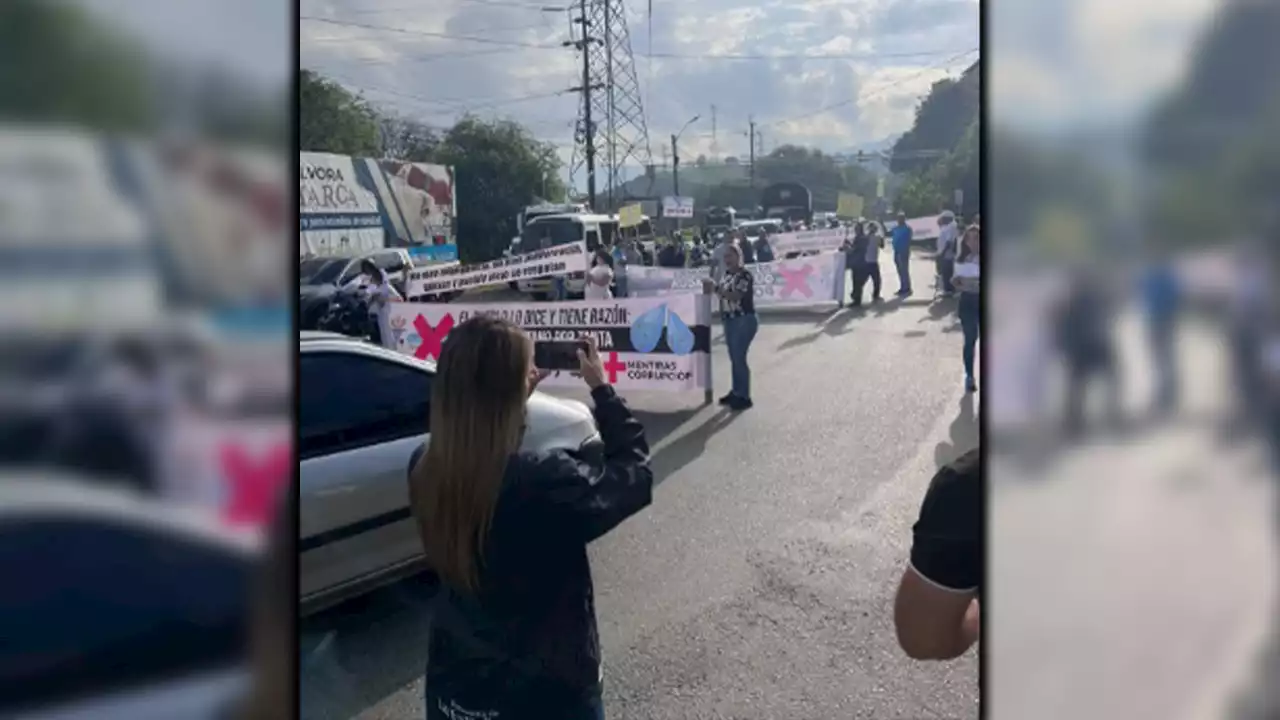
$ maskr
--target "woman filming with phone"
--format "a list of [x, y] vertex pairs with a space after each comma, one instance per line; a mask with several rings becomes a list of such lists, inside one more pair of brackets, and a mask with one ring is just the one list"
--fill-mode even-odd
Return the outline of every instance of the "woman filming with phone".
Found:
[[433, 602], [433, 630], [427, 651], [426, 700], [428, 720], [464, 717], [583, 719], [603, 718], [601, 659], [586, 546], [651, 503], [653, 478], [644, 428], [608, 383], [594, 340], [584, 341], [576, 350], [579, 370], [595, 402], [594, 414], [603, 445], [603, 461], [592, 464], [572, 449], [536, 454], [521, 451], [527, 399], [544, 375], [534, 364], [534, 342], [515, 325], [494, 317], [473, 317], [452, 330], [444, 343], [433, 388], [428, 448], [409, 472], [410, 505], [421, 534], [428, 565], [442, 581]]

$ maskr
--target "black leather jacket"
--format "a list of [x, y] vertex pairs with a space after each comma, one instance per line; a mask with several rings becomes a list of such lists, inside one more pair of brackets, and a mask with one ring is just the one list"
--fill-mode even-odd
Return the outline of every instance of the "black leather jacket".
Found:
[[[433, 601], [433, 625], [426, 670], [428, 720], [458, 715], [518, 720], [525, 718], [575, 717], [600, 696], [601, 659], [586, 545], [651, 503], [653, 479], [644, 429], [611, 386], [594, 389], [595, 415], [603, 443], [603, 459], [590, 460], [580, 453], [561, 451], [539, 456], [521, 453], [510, 458], [481, 565], [479, 595], [472, 596], [443, 585]], [[416, 464], [420, 449], [409, 464]]]

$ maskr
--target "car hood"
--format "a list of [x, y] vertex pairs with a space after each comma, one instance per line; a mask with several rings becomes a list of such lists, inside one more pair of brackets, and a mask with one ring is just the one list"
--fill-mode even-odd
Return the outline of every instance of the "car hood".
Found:
[[337, 290], [336, 286], [329, 284], [317, 284], [313, 285], [300, 285], [300, 298], [307, 299], [325, 297], [333, 295]]
[[598, 432], [592, 412], [584, 403], [574, 400], [555, 397], [536, 391], [528, 400], [526, 430], [521, 449], [528, 452], [541, 453], [557, 449], [576, 450], [585, 444], [598, 439]]

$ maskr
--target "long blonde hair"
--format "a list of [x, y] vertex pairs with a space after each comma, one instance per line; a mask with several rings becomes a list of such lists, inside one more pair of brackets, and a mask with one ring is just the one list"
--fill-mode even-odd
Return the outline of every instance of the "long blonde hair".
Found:
[[442, 349], [432, 393], [429, 447], [411, 473], [409, 483], [411, 509], [418, 524], [427, 561], [447, 586], [474, 594], [479, 588], [479, 565], [510, 455], [518, 449], [523, 434], [524, 414], [531, 371], [532, 342], [517, 326], [497, 318], [480, 316], [469, 319], [451, 331]]

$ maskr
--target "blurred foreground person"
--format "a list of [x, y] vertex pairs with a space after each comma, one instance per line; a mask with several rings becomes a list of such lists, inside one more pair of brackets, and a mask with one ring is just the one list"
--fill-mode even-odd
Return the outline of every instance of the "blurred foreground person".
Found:
[[963, 333], [962, 357], [965, 373], [965, 390], [969, 393], [976, 392], [975, 361], [976, 347], [980, 337], [981, 306], [980, 295], [980, 228], [974, 224], [965, 230], [963, 244], [952, 267], [951, 284], [960, 294], [957, 310]]
[[1262, 402], [1265, 379], [1261, 360], [1264, 354], [1264, 336], [1272, 311], [1271, 306], [1273, 295], [1270, 289], [1270, 274], [1266, 255], [1253, 245], [1246, 245], [1239, 250], [1236, 258], [1238, 282], [1233, 287], [1230, 299], [1228, 326], [1233, 383], [1237, 393], [1240, 425], [1251, 426], [1262, 418], [1264, 407]]
[[1177, 408], [1178, 393], [1176, 333], [1181, 299], [1181, 284], [1175, 268], [1167, 258], [1159, 258], [1148, 268], [1143, 277], [1142, 294], [1146, 312], [1149, 350], [1156, 381], [1156, 394], [1153, 404], [1155, 414], [1168, 414]]
[[1085, 411], [1088, 393], [1095, 379], [1102, 378], [1107, 386], [1107, 406], [1109, 418], [1114, 424], [1120, 421], [1121, 393], [1119, 373], [1111, 326], [1111, 305], [1105, 285], [1084, 268], [1073, 273], [1065, 293], [1054, 309], [1053, 325], [1066, 370], [1064, 429], [1068, 436], [1077, 436], [1085, 430]]
[[909, 657], [919, 660], [950, 660], [964, 654], [979, 639], [981, 579], [983, 572], [983, 495], [979, 449], [975, 448], [939, 470], [931, 481], [914, 527], [910, 560], [900, 582], [894, 605], [894, 621], [899, 645]]
[[227, 720], [274, 720], [297, 717], [297, 689], [293, 672], [297, 593], [293, 580], [296, 576], [297, 559], [294, 526], [297, 513], [299, 488], [296, 479], [280, 499], [274, 520], [268, 531], [268, 540], [255, 594], [251, 631], [252, 690], [248, 701], [240, 712], [229, 714]]
[[651, 503], [653, 479], [644, 429], [608, 383], [594, 342], [578, 350], [582, 377], [591, 390], [603, 446], [603, 460], [593, 463], [569, 450], [536, 455], [518, 452], [525, 426], [525, 403], [541, 376], [533, 365], [533, 342], [517, 326], [493, 317], [474, 317], [452, 331], [443, 346], [431, 404], [432, 439], [409, 473], [410, 504], [422, 537], [427, 563], [441, 580], [441, 589], [433, 600], [433, 627], [426, 670], [426, 717], [430, 720], [473, 718], [585, 720], [603, 718], [601, 658], [586, 545]]

